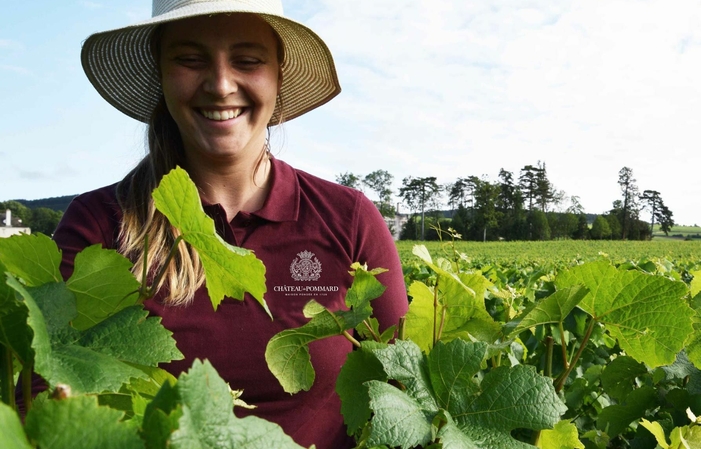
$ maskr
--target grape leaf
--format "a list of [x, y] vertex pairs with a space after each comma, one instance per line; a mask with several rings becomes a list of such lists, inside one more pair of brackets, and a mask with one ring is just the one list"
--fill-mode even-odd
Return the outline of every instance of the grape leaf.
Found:
[[584, 444], [579, 440], [577, 427], [568, 420], [564, 420], [557, 423], [553, 429], [542, 430], [538, 446], [540, 449], [560, 449], [564, 448], [579, 449], [585, 449]]
[[617, 339], [621, 347], [628, 355], [653, 367], [661, 366], [672, 363], [676, 355], [684, 346], [686, 339], [693, 332], [692, 321], [693, 312], [684, 299], [688, 292], [688, 287], [682, 282], [676, 282], [660, 276], [651, 275], [633, 270], [624, 271], [616, 269], [607, 260], [599, 260], [571, 268], [558, 274], [555, 280], [556, 286], [560, 289], [577, 285], [584, 285], [591, 292], [578, 304], [581, 308], [604, 324], [611, 336]]
[[4, 449], [31, 449], [32, 447], [29, 443], [23, 429], [22, 424], [17, 414], [11, 407], [0, 401], [0, 430], [0, 446]]
[[98, 405], [97, 398], [93, 396], [78, 396], [64, 399], [47, 401], [41, 406], [33, 407], [27, 415], [25, 429], [29, 438], [38, 443], [40, 448], [64, 449], [90, 449], [94, 448], [109, 449], [140, 449], [145, 447], [143, 441], [139, 438], [136, 428], [124, 422], [120, 421], [123, 416], [122, 412]]
[[239, 449], [300, 448], [278, 425], [250, 415], [242, 419], [237, 418], [233, 412], [233, 398], [228, 387], [208, 361], [202, 362], [196, 360], [188, 372], [181, 374], [175, 387], [178, 401], [182, 408], [182, 415], [178, 420], [178, 428], [172, 433], [168, 447], [175, 449], [200, 447], [205, 448]]
[[4, 266], [0, 262], [0, 345], [4, 345], [12, 351], [23, 365], [30, 363], [33, 359], [33, 351], [31, 347], [32, 333], [27, 324], [28, 312], [27, 307], [16, 299], [14, 290], [7, 284], [3, 275], [5, 272]]
[[29, 311], [27, 322], [33, 330], [32, 347], [35, 353], [35, 370], [52, 386], [61, 383], [69, 385], [75, 393], [98, 393], [106, 391], [115, 392], [132, 377], [147, 378], [147, 373], [124, 362], [150, 365], [171, 360], [181, 356], [169, 331], [160, 326], [160, 318], [146, 318], [147, 313], [140, 305], [124, 309], [95, 326], [82, 332], [72, 329], [68, 323], [76, 316], [75, 297], [63, 282], [42, 285], [41, 287], [26, 288], [9, 275], [8, 283], [22, 298]]
[[406, 393], [416, 400], [424, 409], [435, 414], [439, 409], [431, 383], [431, 379], [426, 358], [417, 345], [410, 341], [398, 340], [394, 345], [390, 345], [386, 348], [375, 350], [374, 353], [383, 366], [384, 370], [389, 378], [399, 381], [406, 389]]
[[473, 343], [457, 339], [445, 344], [440, 341], [428, 356], [423, 355], [419, 347], [411, 341], [400, 341], [384, 349], [373, 350], [389, 378], [399, 381], [405, 389], [404, 391], [378, 381], [368, 381], [372, 416], [369, 443], [405, 447], [430, 442], [435, 428], [431, 426], [436, 418], [444, 416], [446, 429], [438, 432], [454, 447], [497, 447], [507, 449], [533, 448], [512, 438], [510, 432], [518, 427], [539, 430], [554, 426], [567, 409], [557, 396], [551, 380], [537, 374], [533, 368], [521, 366], [497, 368], [486, 374], [480, 384], [475, 376], [486, 351], [486, 343]]
[[371, 315], [370, 301], [380, 296], [385, 288], [374, 277], [384, 269], [368, 270], [357, 262], [352, 267], [353, 282], [345, 298], [346, 303], [352, 310], [332, 312], [313, 300], [305, 305], [304, 315], [312, 320], [301, 327], [282, 331], [271, 338], [266, 347], [265, 356], [268, 367], [288, 393], [295, 393], [301, 390], [309, 390], [314, 382], [315, 374], [311, 361], [308, 344], [314, 341], [329, 337], [341, 335], [345, 331], [352, 329]]
[[627, 397], [624, 405], [612, 405], [605, 408], [598, 415], [596, 424], [598, 429], [606, 432], [608, 436], [612, 438], [618, 435], [626, 429], [632, 422], [640, 419], [646, 415], [647, 410], [658, 406], [657, 393], [653, 387], [645, 386], [631, 392]]
[[364, 383], [371, 380], [387, 381], [387, 376], [371, 349], [386, 347], [386, 345], [370, 341], [366, 341], [361, 343], [361, 348], [349, 353], [346, 361], [343, 365], [338, 376], [335, 389], [342, 401], [341, 410], [349, 436], [358, 430], [367, 422], [371, 415], [371, 411], [369, 407], [369, 396], [368, 387]]
[[438, 403], [444, 410], [456, 410], [456, 402], [464, 400], [465, 396], [473, 395], [478, 393], [479, 387], [473, 380], [474, 376], [480, 369], [481, 362], [486, 355], [487, 343], [478, 343], [467, 345], [461, 343], [445, 344], [439, 341], [432, 351], [428, 363], [431, 380]]
[[696, 271], [691, 271], [690, 273], [693, 277], [690, 283], [690, 293], [692, 298], [696, 297], [701, 291], [701, 269]]
[[386, 383], [374, 380], [367, 382], [370, 400], [370, 407], [374, 413], [370, 436], [367, 442], [371, 445], [385, 444], [393, 447], [398, 446], [404, 449], [426, 444], [432, 437], [432, 429], [431, 422], [437, 410], [432, 413], [423, 409], [415, 398]]
[[132, 264], [129, 260], [113, 250], [104, 249], [98, 244], [86, 248], [76, 255], [73, 274], [67, 282], [67, 286], [75, 295], [77, 303], [77, 316], [71, 324], [77, 329], [84, 330], [103, 320], [108, 316], [124, 308], [135, 304], [138, 298], [139, 283], [130, 271]]
[[601, 376], [601, 382], [605, 392], [618, 401], [623, 401], [627, 396], [636, 386], [635, 379], [640, 376], [648, 372], [647, 368], [641, 363], [628, 356], [620, 356], [608, 363]]
[[587, 294], [589, 290], [584, 287], [578, 285], [559, 290], [538, 303], [517, 321], [515, 320], [509, 323], [517, 324], [515, 328], [509, 332], [509, 335], [519, 333], [526, 329], [537, 326], [537, 325], [562, 322]]
[[63, 281], [59, 270], [61, 255], [55, 242], [43, 234], [22, 234], [0, 239], [0, 261], [5, 267], [6, 271], [10, 271], [15, 276], [21, 279], [28, 286], [37, 286], [47, 283]]
[[205, 272], [207, 289], [213, 306], [216, 309], [225, 296], [243, 301], [246, 292], [250, 293], [264, 308], [268, 315], [272, 317], [264, 298], [266, 290], [265, 268], [262, 262], [251, 251], [228, 244], [216, 233], [213, 221], [203, 210], [197, 188], [184, 169], [176, 168], [163, 177], [159, 185], [153, 192], [154, 203], [157, 209], [166, 216], [172, 225], [178, 228], [184, 240], [197, 250]]
[[405, 332], [406, 338], [408, 338], [418, 345], [422, 351], [429, 352], [433, 345], [434, 311], [434, 295], [431, 289], [424, 282], [415, 281], [409, 286], [408, 293], [412, 300], [405, 318]]
[[[493, 320], [486, 310], [483, 299], [485, 290], [492, 284], [480, 274], [469, 274], [461, 273], [458, 277], [432, 264], [428, 264], [431, 268], [438, 271], [438, 307], [434, 307], [434, 291], [423, 283], [416, 281], [409, 286], [408, 293], [412, 298], [406, 318], [405, 331], [407, 337], [416, 343], [424, 352], [428, 352], [433, 346], [434, 318], [436, 327], [440, 327], [441, 319], [445, 318], [441, 340], [447, 342], [457, 338], [470, 339], [470, 335], [485, 341], [493, 341], [501, 330], [500, 325]], [[422, 254], [423, 245], [414, 248], [418, 254]], [[424, 256], [430, 260], [430, 256]], [[478, 292], [479, 296], [474, 295]]]
[[287, 329], [277, 334], [270, 339], [266, 347], [265, 358], [269, 369], [281, 384], [285, 392], [295, 393], [301, 390], [308, 391], [313, 384], [315, 377], [315, 372], [312, 365], [308, 344], [314, 341], [340, 334], [349, 327], [332, 313], [319, 304], [312, 300], [305, 307], [305, 316], [309, 314], [311, 308], [320, 308], [308, 323], [298, 328]]
[[113, 357], [121, 361], [148, 366], [155, 366], [159, 363], [184, 358], [175, 346], [175, 341], [171, 338], [172, 332], [164, 328], [160, 323], [160, 317], [153, 317], [147, 318], [148, 312], [140, 306], [131, 306], [113, 315], [82, 333], [76, 344]]

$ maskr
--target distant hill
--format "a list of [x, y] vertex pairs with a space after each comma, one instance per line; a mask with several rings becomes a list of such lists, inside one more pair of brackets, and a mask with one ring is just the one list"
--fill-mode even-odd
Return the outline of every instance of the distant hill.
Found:
[[66, 210], [68, 206], [72, 199], [78, 195], [66, 195], [68, 196], [55, 197], [33, 200], [25, 200], [21, 199], [13, 200], [22, 204], [31, 209], [34, 209], [42, 207], [62, 212]]

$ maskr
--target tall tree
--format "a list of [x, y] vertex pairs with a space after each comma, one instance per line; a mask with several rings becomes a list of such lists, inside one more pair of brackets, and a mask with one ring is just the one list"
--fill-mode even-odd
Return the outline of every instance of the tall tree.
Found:
[[497, 210], [496, 205], [499, 195], [499, 186], [496, 184], [492, 184], [485, 180], [479, 180], [475, 194], [475, 222], [482, 230], [482, 238], [485, 242], [487, 238], [487, 230], [498, 226], [501, 214]]
[[362, 190], [361, 177], [353, 173], [349, 172], [345, 172], [338, 175], [337, 174], [335, 179], [338, 184], [358, 190]]
[[395, 215], [395, 210], [392, 204], [392, 191], [391, 187], [394, 177], [389, 172], [380, 169], [370, 173], [363, 178], [362, 183], [376, 193], [379, 199], [378, 208], [383, 216], [387, 216], [391, 217]]
[[526, 165], [521, 169], [519, 177], [519, 186], [525, 198], [528, 202], [528, 210], [533, 210], [533, 203], [537, 201], [538, 191], [538, 174], [539, 168], [532, 165]]
[[651, 237], [654, 230], [655, 219], [659, 223], [662, 230], [667, 235], [674, 223], [672, 216], [672, 212], [665, 206], [660, 194], [660, 192], [653, 190], [645, 190], [639, 198], [650, 208], [651, 214], [650, 235]]
[[536, 188], [535, 193], [535, 197], [542, 212], [546, 212], [550, 203], [564, 195], [564, 192], [557, 192], [552, 185], [547, 176], [546, 166], [544, 162], [538, 161], [537, 170], [535, 173]]
[[626, 241], [630, 228], [632, 222], [637, 219], [638, 213], [638, 188], [631, 168], [627, 167], [623, 167], [619, 172], [619, 176], [618, 183], [621, 189], [622, 201], [622, 218], [621, 222], [622, 230], [622, 239]]
[[425, 240], [425, 211], [438, 208], [441, 190], [436, 181], [436, 177], [432, 177], [414, 178], [410, 176], [403, 179], [399, 192], [399, 196], [412, 212], [421, 212], [421, 240]]

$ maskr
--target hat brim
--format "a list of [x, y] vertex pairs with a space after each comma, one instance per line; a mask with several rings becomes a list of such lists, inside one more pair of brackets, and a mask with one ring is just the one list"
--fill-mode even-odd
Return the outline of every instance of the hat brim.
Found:
[[158, 25], [176, 20], [211, 14], [246, 12], [257, 14], [275, 30], [283, 43], [285, 58], [281, 66], [283, 80], [280, 92], [281, 100], [277, 102], [274, 112], [269, 122], [271, 126], [293, 119], [329, 101], [341, 92], [331, 52], [319, 36], [303, 25], [284, 17], [255, 10], [238, 7], [227, 9], [222, 7], [221, 2], [192, 4], [134, 25], [90, 35], [83, 45], [81, 55], [82, 66], [88, 78], [100, 95], [113, 106], [125, 114], [137, 120], [147, 123], [162, 94], [157, 65], [151, 51], [151, 36]]

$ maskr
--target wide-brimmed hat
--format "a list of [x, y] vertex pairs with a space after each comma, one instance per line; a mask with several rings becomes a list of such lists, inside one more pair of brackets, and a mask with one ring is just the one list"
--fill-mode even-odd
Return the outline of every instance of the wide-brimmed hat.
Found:
[[284, 60], [281, 66], [283, 82], [275, 109], [269, 124], [274, 125], [280, 122], [293, 119], [327, 102], [341, 91], [331, 53], [320, 37], [304, 25], [284, 17], [281, 0], [153, 0], [152, 18], [133, 25], [91, 35], [83, 44], [81, 58], [84, 71], [95, 88], [110, 104], [129, 116], [147, 123], [162, 94], [157, 65], [151, 50], [151, 35], [159, 24], [197, 16], [240, 12], [257, 14], [277, 32], [284, 46]]

